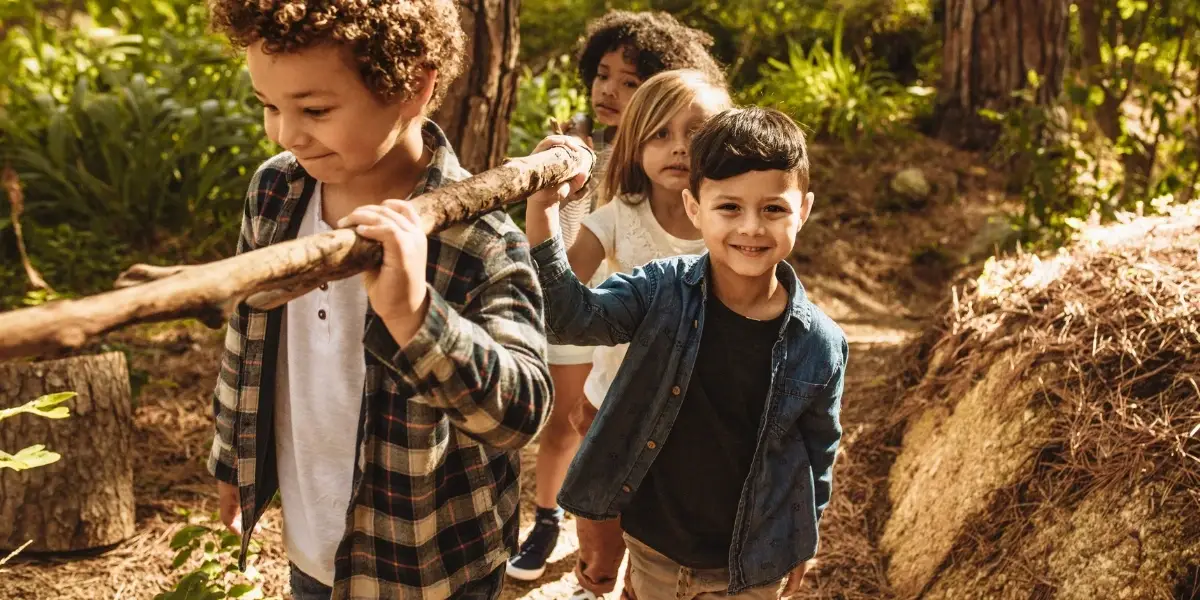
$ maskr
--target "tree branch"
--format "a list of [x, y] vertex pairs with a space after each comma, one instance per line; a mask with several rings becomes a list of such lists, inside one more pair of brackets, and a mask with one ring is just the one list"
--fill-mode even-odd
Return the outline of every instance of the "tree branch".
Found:
[[[43, 353], [52, 350], [78, 348], [96, 336], [133, 324], [196, 317], [212, 328], [218, 327], [240, 301], [259, 309], [275, 308], [325, 282], [346, 278], [380, 264], [383, 248], [346, 228], [276, 244], [212, 263], [191, 266], [157, 267], [135, 265], [118, 279], [115, 290], [76, 300], [63, 300], [0, 314], [0, 360]], [[567, 181], [578, 166], [590, 167], [591, 157], [562, 146], [524, 158], [513, 159], [503, 165], [413, 199], [427, 234], [523, 199], [531, 193]]]

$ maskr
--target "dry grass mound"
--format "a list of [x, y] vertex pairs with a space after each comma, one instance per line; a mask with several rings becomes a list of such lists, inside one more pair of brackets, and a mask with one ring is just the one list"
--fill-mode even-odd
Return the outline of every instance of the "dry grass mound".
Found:
[[880, 543], [890, 557], [888, 577], [900, 597], [945, 598], [1200, 598], [1200, 396], [1200, 204], [1193, 203], [1158, 218], [1126, 218], [1118, 225], [1084, 228], [1077, 243], [1047, 260], [1031, 255], [989, 261], [982, 275], [956, 294], [942, 323], [910, 350], [921, 358], [916, 380], [896, 418], [906, 421], [905, 440], [889, 478], [891, 513]]

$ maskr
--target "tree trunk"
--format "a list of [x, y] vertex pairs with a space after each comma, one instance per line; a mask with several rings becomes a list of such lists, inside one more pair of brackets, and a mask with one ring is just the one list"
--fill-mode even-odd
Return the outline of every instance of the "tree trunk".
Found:
[[998, 128], [977, 113], [981, 109], [1004, 111], [1014, 105], [1013, 92], [1028, 87], [1028, 72], [1036, 72], [1041, 82], [1036, 98], [1039, 103], [1050, 105], [1062, 91], [1064, 73], [1067, 60], [1068, 0], [946, 0], [945, 39], [942, 76], [938, 105], [940, 137], [963, 147], [984, 149], [994, 143], [998, 135]]
[[501, 164], [505, 158], [509, 139], [508, 123], [515, 99], [518, 78], [517, 61], [519, 42], [518, 17], [520, 0], [459, 0], [460, 20], [467, 35], [466, 70], [452, 85], [433, 118], [447, 134], [463, 166], [474, 174]]
[[64, 419], [47, 419], [30, 415], [18, 415], [0, 422], [0, 449], [10, 453], [39, 443], [63, 456], [56, 463], [19, 472], [7, 469], [0, 471], [0, 549], [14, 549], [31, 540], [27, 551], [57, 552], [99, 548], [117, 543], [134, 534], [135, 518], [131, 453], [132, 419], [131, 393], [124, 355], [117, 352], [36, 363], [0, 363], [0, 408], [19, 406], [42, 395], [71, 390], [79, 394], [66, 404], [72, 414]]

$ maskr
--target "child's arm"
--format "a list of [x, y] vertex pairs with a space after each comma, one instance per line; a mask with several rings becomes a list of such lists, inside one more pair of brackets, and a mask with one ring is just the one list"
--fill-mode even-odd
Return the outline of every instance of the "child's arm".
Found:
[[[611, 246], [604, 244], [589, 222], [605, 215], [605, 232], [616, 224], [611, 219], [611, 205], [600, 208], [586, 219], [569, 254], [563, 246], [558, 216], [559, 204], [581, 183], [577, 180], [553, 190], [545, 190], [531, 195], [526, 202], [526, 227], [546, 302], [547, 337], [553, 343], [584, 345], [615, 345], [629, 342], [647, 312], [664, 272], [660, 265], [649, 264], [628, 275], [614, 275], [594, 289], [590, 289], [579, 280], [591, 278]], [[580, 146], [578, 139], [568, 136], [549, 136], [538, 145], [534, 152], [542, 151], [558, 145]]]
[[[517, 230], [496, 236], [483, 248], [463, 248], [457, 262], [465, 277], [469, 268], [476, 282], [458, 311], [425, 281], [427, 242], [415, 210], [407, 201], [387, 200], [381, 210], [364, 206], [347, 217], [341, 225], [356, 225], [359, 233], [384, 245], [384, 263], [378, 271], [367, 274], [368, 295], [378, 318], [368, 323], [364, 348], [415, 390], [414, 400], [443, 410], [457, 428], [477, 440], [496, 448], [515, 449], [528, 443], [548, 419], [551, 391], [536, 276], [525, 239]], [[474, 240], [481, 231], [464, 233], [464, 240]]]
[[833, 467], [842, 432], [840, 421], [841, 401], [844, 385], [845, 370], [848, 354], [848, 344], [843, 337], [841, 347], [841, 364], [827, 384], [825, 395], [816, 399], [801, 417], [801, 428], [804, 434], [804, 442], [809, 456], [814, 478], [814, 495], [818, 523], [830, 501], [832, 489]]

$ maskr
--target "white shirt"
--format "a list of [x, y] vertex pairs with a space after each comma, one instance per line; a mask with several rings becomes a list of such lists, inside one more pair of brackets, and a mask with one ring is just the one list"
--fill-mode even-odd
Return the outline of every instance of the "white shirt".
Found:
[[[631, 205], [622, 198], [615, 198], [586, 217], [583, 223], [599, 240], [605, 251], [604, 269], [608, 274], [631, 273], [636, 268], [655, 260], [677, 256], [703, 253], [705, 247], [702, 239], [688, 240], [675, 237], [665, 230], [654, 215], [648, 198], [643, 197], [637, 204]], [[627, 351], [627, 344], [612, 347], [602, 346], [594, 349], [593, 368], [585, 382], [584, 391], [589, 402], [597, 408], [601, 405]]]
[[[368, 301], [362, 274], [327, 284], [287, 303], [281, 335], [276, 386], [275, 440], [284, 525], [283, 535], [287, 556], [300, 570], [327, 585], [333, 586], [336, 549], [344, 535], [352, 483], [357, 434], [365, 375], [363, 338]], [[300, 224], [299, 237], [332, 230], [322, 217], [322, 185], [318, 184]]]

